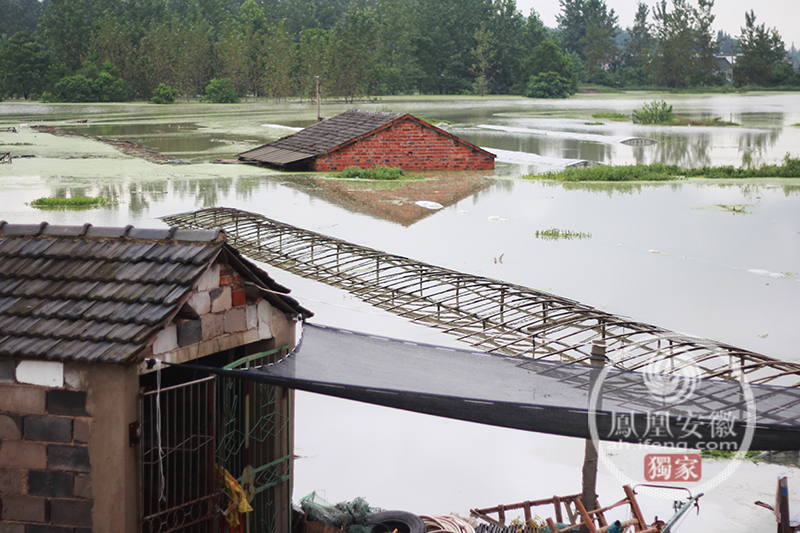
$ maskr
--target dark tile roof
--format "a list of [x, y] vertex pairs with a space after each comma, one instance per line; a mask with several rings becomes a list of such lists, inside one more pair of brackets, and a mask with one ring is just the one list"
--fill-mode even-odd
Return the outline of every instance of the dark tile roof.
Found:
[[226, 243], [225, 235], [219, 230], [150, 229], [133, 227], [109, 228], [92, 226], [15, 225], [0, 221], [0, 356], [65, 361], [118, 363], [136, 363], [139, 354], [156, 333], [172, 320], [188, 297], [195, 281], [219, 257], [232, 266], [271, 303], [286, 313], [312, 316], [285, 293], [289, 292]]
[[405, 116], [401, 114], [378, 112], [370, 112], [353, 109], [313, 125], [298, 132], [269, 143], [261, 147], [240, 154], [236, 157], [242, 160], [264, 162], [281, 166], [322, 155]]

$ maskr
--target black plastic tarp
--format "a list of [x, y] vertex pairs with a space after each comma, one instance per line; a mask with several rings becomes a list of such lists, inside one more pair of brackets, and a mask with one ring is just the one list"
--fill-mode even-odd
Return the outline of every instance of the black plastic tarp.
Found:
[[750, 450], [800, 450], [800, 389], [744, 384], [737, 381], [693, 379], [689, 377], [656, 375], [615, 369], [611, 363], [602, 369], [573, 363], [558, 363], [422, 344], [304, 323], [300, 342], [290, 355], [276, 363], [249, 370], [221, 372], [227, 375], [395, 408], [485, 424], [567, 436], [636, 443], [649, 442], [693, 448], [704, 443], [729, 441], [740, 447], [750, 428]]

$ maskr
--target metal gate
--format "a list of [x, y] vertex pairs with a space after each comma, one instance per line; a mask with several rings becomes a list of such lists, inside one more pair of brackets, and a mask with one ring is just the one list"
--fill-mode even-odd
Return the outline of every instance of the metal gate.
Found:
[[[219, 436], [217, 447], [217, 461], [235, 477], [247, 494], [254, 511], [239, 516], [244, 525], [241, 531], [248, 533], [282, 533], [290, 530], [293, 439], [292, 415], [293, 405], [293, 390], [232, 378], [218, 378]], [[290, 349], [287, 345], [243, 358], [225, 366], [226, 369], [248, 369], [275, 362], [285, 356]]]
[[164, 533], [176, 531], [212, 532], [216, 513], [215, 498], [215, 473], [214, 469], [216, 422], [215, 416], [216, 382], [214, 377], [204, 379], [143, 393], [140, 404], [141, 438], [139, 443], [140, 451], [141, 522], [143, 533]]

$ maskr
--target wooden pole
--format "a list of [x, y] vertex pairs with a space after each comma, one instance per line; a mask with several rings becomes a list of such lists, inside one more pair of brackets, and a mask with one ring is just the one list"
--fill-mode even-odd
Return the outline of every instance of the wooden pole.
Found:
[[790, 513], [789, 509], [788, 488], [788, 480], [786, 474], [780, 474], [778, 477], [778, 486], [776, 499], [777, 499], [775, 508], [778, 521], [777, 533], [790, 533], [791, 529], [789, 523], [789, 517]]
[[321, 122], [320, 103], [320, 78], [319, 76], [315, 76], [316, 82], [316, 92], [317, 114], [317, 122]]
[[[584, 508], [590, 510], [597, 509], [596, 488], [597, 471], [598, 469], [597, 461], [598, 457], [597, 450], [592, 439], [586, 439], [585, 444], [585, 453], [582, 474], [582, 493], [581, 502]], [[605, 341], [601, 340], [594, 340], [592, 346], [590, 359], [593, 367], [602, 368], [605, 363]], [[593, 370], [592, 383], [592, 388], [596, 385], [596, 381], [599, 375], [599, 370]], [[581, 527], [582, 532], [590, 531], [589, 527]], [[601, 407], [599, 398], [597, 408]]]

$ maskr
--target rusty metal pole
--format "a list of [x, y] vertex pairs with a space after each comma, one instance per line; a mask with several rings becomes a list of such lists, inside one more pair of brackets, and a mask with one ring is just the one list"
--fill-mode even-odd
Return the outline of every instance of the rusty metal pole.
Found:
[[[587, 511], [591, 511], [597, 509], [596, 500], [596, 482], [598, 467], [597, 463], [598, 455], [597, 450], [592, 439], [590, 438], [585, 440], [585, 453], [582, 474], [582, 493], [581, 502]], [[601, 340], [596, 340], [592, 343], [590, 359], [592, 367], [598, 367], [592, 370], [592, 381], [591, 385], [592, 389], [596, 386], [596, 382], [600, 373], [599, 369], [605, 365], [605, 357], [606, 348], [605, 341]], [[592, 530], [588, 527], [581, 527], [582, 532]], [[601, 400], [598, 396], [598, 404], [595, 409], [598, 410], [601, 404]]]

